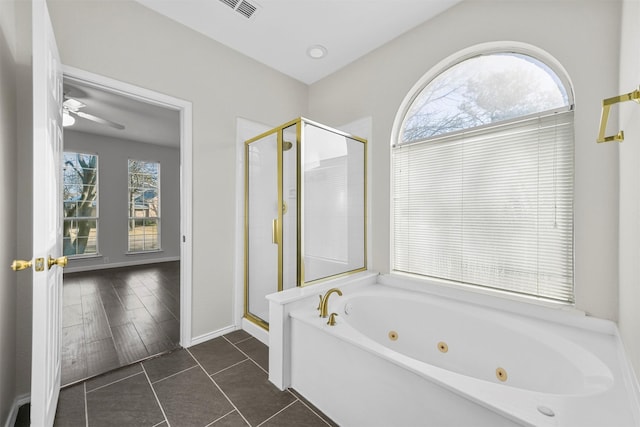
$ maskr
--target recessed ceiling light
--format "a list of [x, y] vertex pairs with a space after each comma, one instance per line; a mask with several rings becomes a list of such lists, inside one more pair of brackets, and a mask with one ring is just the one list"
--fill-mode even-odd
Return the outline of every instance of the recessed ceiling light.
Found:
[[328, 52], [326, 47], [325, 47], [321, 45], [312, 45], [314, 46], [310, 46], [307, 50], [307, 55], [312, 58], [315, 59], [320, 59], [326, 56]]

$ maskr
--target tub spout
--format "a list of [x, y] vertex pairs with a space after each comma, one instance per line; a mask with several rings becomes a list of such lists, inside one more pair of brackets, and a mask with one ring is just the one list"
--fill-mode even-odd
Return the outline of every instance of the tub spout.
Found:
[[331, 289], [325, 293], [324, 297], [321, 298], [319, 309], [320, 309], [320, 317], [323, 318], [327, 318], [328, 316], [328, 302], [329, 298], [332, 293], [336, 293], [340, 296], [342, 296], [342, 292], [338, 289], [337, 288], [333, 288]]

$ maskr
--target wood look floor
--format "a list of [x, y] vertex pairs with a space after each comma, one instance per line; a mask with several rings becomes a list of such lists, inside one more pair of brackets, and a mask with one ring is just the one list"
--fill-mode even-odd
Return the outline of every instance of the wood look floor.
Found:
[[179, 262], [167, 262], [141, 266], [100, 270], [89, 272], [64, 274], [63, 289], [62, 385], [71, 384], [179, 347], [180, 324], [180, 285]]

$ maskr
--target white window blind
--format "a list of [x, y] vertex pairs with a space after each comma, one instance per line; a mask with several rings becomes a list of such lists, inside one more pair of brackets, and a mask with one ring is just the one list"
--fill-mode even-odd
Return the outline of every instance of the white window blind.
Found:
[[573, 110], [563, 112], [465, 131], [393, 148], [393, 254], [394, 270], [499, 289], [556, 300], [573, 302]]

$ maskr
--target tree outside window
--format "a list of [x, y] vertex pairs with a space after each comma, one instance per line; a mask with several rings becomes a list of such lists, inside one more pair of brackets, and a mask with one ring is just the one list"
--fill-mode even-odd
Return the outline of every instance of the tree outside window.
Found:
[[555, 74], [547, 65], [530, 56], [513, 53], [497, 53], [489, 55], [482, 55], [466, 60], [451, 67], [431, 81], [417, 96], [406, 116], [401, 137], [401, 143], [409, 143], [453, 132], [496, 123], [537, 113], [561, 108], [568, 104], [568, 95], [564, 87]]
[[64, 255], [71, 256], [92, 255], [98, 253], [98, 155], [69, 152], [65, 152], [63, 156], [63, 250]]

